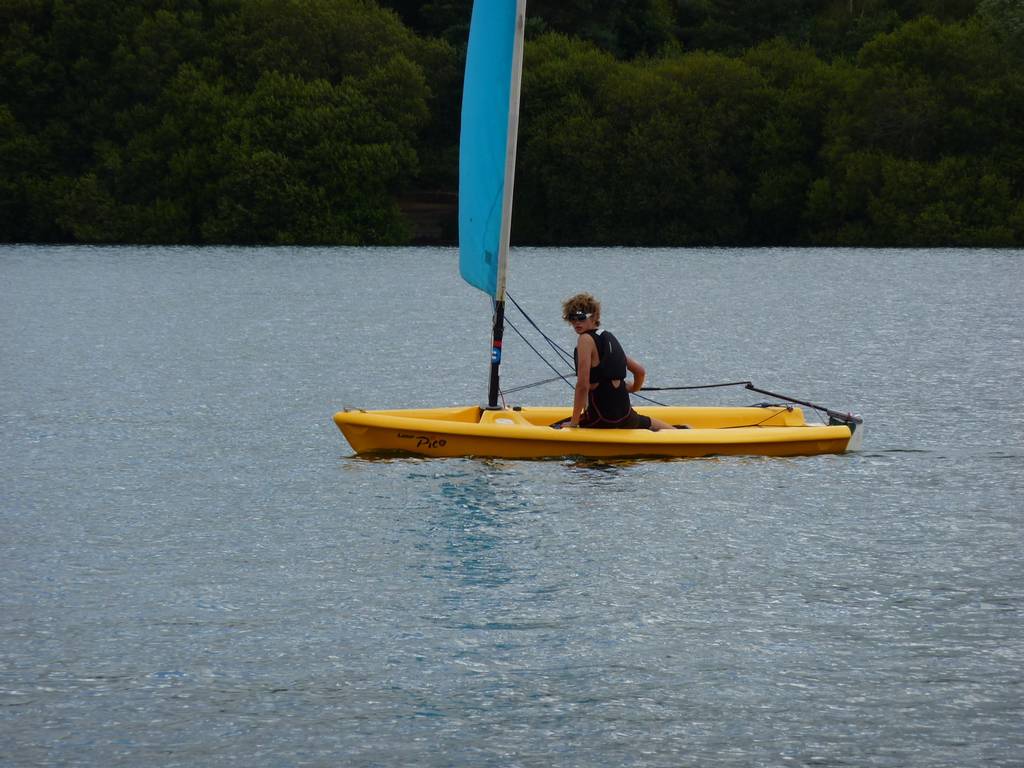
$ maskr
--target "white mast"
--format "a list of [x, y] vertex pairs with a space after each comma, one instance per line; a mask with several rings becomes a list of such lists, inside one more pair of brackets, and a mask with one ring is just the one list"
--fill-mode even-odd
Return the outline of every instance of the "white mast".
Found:
[[510, 238], [519, 116], [525, 26], [526, 0], [517, 0], [515, 31], [513, 45], [505, 167], [505, 184], [503, 192], [501, 225], [499, 244], [499, 259], [497, 273], [496, 301], [504, 303], [506, 274]]
[[497, 404], [500, 386], [499, 377], [503, 336], [506, 276], [510, 238], [520, 99], [525, 27], [526, 0], [517, 0], [511, 69], [505, 162], [505, 169], [498, 251], [489, 388], [487, 409], [499, 408]]

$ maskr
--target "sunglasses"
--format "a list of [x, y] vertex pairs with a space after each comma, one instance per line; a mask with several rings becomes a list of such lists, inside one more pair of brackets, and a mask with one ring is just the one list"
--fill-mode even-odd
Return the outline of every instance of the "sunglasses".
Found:
[[569, 313], [566, 317], [567, 321], [574, 322], [580, 321], [584, 321], [589, 318], [595, 313], [591, 312], [587, 312], [578, 311]]

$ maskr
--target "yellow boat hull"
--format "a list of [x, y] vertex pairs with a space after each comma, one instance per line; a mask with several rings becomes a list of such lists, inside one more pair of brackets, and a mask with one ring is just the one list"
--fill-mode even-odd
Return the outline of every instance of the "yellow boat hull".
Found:
[[863, 426], [806, 424], [802, 411], [795, 407], [639, 407], [637, 412], [674, 424], [687, 424], [691, 429], [664, 430], [554, 429], [550, 425], [570, 416], [569, 408], [542, 407], [490, 410], [474, 407], [366, 411], [349, 409], [335, 414], [334, 420], [353, 449], [359, 454], [394, 453], [439, 457], [462, 457], [469, 456], [520, 459], [532, 459], [574, 456], [605, 458], [652, 457], [697, 457], [721, 455], [796, 456], [842, 453], [857, 447]]

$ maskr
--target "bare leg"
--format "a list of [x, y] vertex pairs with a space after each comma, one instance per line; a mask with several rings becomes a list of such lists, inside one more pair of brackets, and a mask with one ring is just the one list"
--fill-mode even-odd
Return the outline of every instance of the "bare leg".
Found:
[[651, 426], [648, 428], [653, 431], [668, 430], [673, 430], [677, 428], [675, 426], [661, 420], [653, 418], [651, 418]]

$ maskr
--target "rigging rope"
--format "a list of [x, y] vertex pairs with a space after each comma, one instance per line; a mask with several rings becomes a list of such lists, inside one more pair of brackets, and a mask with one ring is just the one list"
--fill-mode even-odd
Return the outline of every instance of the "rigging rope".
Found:
[[563, 380], [573, 386], [564, 375], [560, 375], [547, 379], [502, 390], [504, 394], [509, 394], [521, 391], [546, 384], [556, 381]]
[[574, 368], [574, 358], [573, 354], [567, 351], [545, 333], [532, 319], [511, 295], [506, 290], [506, 296], [529, 323], [541, 336], [566, 364]]
[[[569, 376], [575, 377], [575, 365], [574, 356], [545, 333], [514, 298], [506, 290], [506, 296], [511, 303], [559, 357], [563, 363], [572, 368], [573, 373], [567, 375], [561, 374], [558, 370], [525, 336], [506, 316], [506, 323], [549, 368], [556, 373], [556, 377], [511, 388], [501, 390], [502, 396], [552, 382], [561, 379], [572, 389], [575, 385], [569, 380]], [[632, 394], [641, 399], [656, 405], [664, 406], [665, 404], [637, 392]]]
[[[638, 398], [646, 401], [655, 405], [662, 406], [667, 406], [663, 403], [646, 396], [639, 394], [639, 392], [633, 392], [632, 395]], [[646, 389], [645, 387], [641, 389]]]
[[[559, 372], [557, 368], [547, 360], [542, 353], [535, 348], [526, 338], [524, 334], [512, 323], [510, 319], [506, 318], [506, 324], [511, 327], [538, 357], [556, 373], [557, 378], [562, 378], [571, 388], [573, 384], [569, 382], [567, 377]], [[524, 389], [552, 381], [557, 379], [549, 379], [545, 381], [516, 388], [517, 389]], [[505, 390], [506, 392], [517, 391], [516, 390]]]
[[641, 391], [662, 391], [685, 390], [691, 390], [717, 388], [753, 384], [749, 381], [737, 381], [735, 382], [730, 382], [714, 384], [683, 386], [661, 387], [643, 387]]
[[[506, 389], [498, 389], [504, 405], [504, 395], [562, 380], [571, 388], [575, 388], [570, 378], [575, 376], [574, 356], [545, 333], [514, 298], [506, 291], [506, 297], [532, 327], [546, 342], [559, 358], [561, 362], [571, 369], [572, 373], [564, 374], [539, 350], [530, 342], [519, 328], [506, 317], [505, 322], [556, 375], [547, 379]], [[750, 380], [710, 384], [670, 386], [666, 387], [643, 387], [632, 395], [655, 405], [664, 406], [666, 405], [639, 392], [674, 391], [682, 391], [743, 386], [747, 389], [811, 408], [824, 421], [823, 415], [845, 421], [860, 420], [850, 414], [843, 414], [815, 404], [756, 388]], [[774, 411], [758, 424], [770, 419], [781, 411]], [[792, 407], [765, 403], [761, 407]]]
[[[534, 346], [507, 316], [505, 322], [527, 345], [557, 376], [537, 382], [506, 389], [500, 391], [504, 403], [504, 395], [538, 386], [559, 380], [564, 381], [570, 388], [574, 388], [574, 384], [551, 363], [543, 353]], [[511, 295], [506, 290], [506, 296], [512, 304], [554, 351], [563, 363], [573, 368], [573, 372], [568, 376], [575, 376], [571, 355], [562, 348], [541, 329]]]
[[[549, 346], [564, 364], [573, 370], [569, 375], [562, 374], [526, 337], [522, 331], [506, 316], [505, 322], [556, 375], [555, 377], [507, 389], [500, 390], [503, 400], [505, 395], [550, 383], [559, 380], [563, 381], [571, 388], [575, 387], [568, 377], [575, 377], [575, 367], [574, 356], [544, 332], [508, 291], [506, 297], [525, 319]], [[700, 389], [744, 385], [751, 385], [750, 381], [741, 381], [717, 384], [669, 387], [644, 387], [639, 391], [663, 391]], [[638, 392], [633, 392], [634, 397], [662, 407], [666, 404]]]
[[753, 427], [757, 427], [773, 418], [786, 410], [791, 410], [792, 406], [779, 405], [769, 406], [767, 404], [763, 407], [773, 407], [779, 409], [771, 411], [765, 418], [752, 424], [745, 424], [723, 427], [723, 429], [735, 429]]

